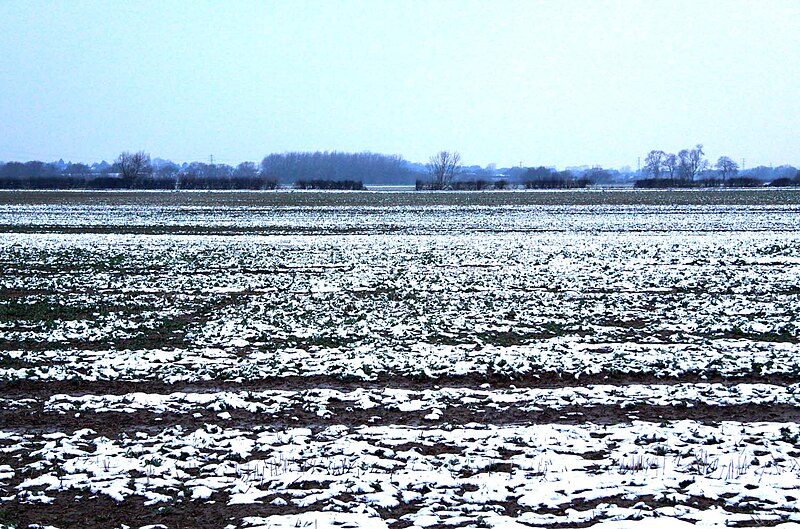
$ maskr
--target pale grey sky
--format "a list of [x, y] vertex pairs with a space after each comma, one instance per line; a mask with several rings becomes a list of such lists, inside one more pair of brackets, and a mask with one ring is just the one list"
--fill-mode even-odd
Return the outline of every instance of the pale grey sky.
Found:
[[703, 142], [709, 159], [726, 154], [747, 165], [800, 163], [800, 37], [800, 1], [450, 1], [283, 1], [279, 2], [67, 1], [55, 2], [0, 0], [0, 160], [112, 160], [121, 150], [140, 150], [177, 161], [207, 160], [212, 153], [219, 162], [257, 161], [270, 152], [326, 150], [383, 152], [422, 162], [442, 148], [459, 150], [465, 164], [634, 166], [653, 148], [674, 151]]

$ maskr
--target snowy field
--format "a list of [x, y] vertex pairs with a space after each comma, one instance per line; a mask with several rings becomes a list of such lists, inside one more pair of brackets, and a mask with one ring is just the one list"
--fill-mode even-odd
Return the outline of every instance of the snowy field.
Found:
[[499, 528], [765, 526], [800, 527], [800, 515], [800, 191], [612, 191], [461, 193], [0, 193], [0, 527], [113, 528]]

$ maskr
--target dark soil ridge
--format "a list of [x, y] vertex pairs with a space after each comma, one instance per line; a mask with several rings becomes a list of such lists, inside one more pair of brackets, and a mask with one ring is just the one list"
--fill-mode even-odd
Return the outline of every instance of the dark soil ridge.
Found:
[[239, 381], [206, 380], [169, 383], [157, 380], [124, 381], [120, 380], [99, 381], [75, 380], [13, 380], [0, 382], [0, 397], [12, 399], [31, 398], [45, 398], [58, 394], [80, 395], [95, 394], [122, 395], [135, 392], [166, 394], [178, 392], [193, 393], [211, 393], [225, 391], [247, 391], [332, 389], [343, 391], [352, 391], [358, 389], [382, 389], [386, 388], [416, 390], [420, 391], [445, 388], [491, 389], [519, 389], [532, 388], [551, 389], [600, 385], [624, 386], [631, 385], [664, 385], [716, 383], [728, 386], [739, 384], [766, 384], [785, 386], [800, 383], [800, 376], [785, 374], [751, 374], [743, 376], [725, 376], [718, 374], [686, 374], [678, 376], [659, 376], [648, 373], [601, 373], [577, 377], [551, 372], [542, 372], [517, 376], [489, 375], [473, 374], [427, 378], [396, 376], [385, 376], [372, 380], [348, 379], [332, 376], [291, 376]]
[[[23, 528], [34, 524], [51, 525], [62, 528], [79, 527], [86, 529], [106, 529], [124, 524], [134, 527], [150, 524], [163, 524], [171, 529], [242, 527], [240, 521], [246, 517], [266, 517], [272, 515], [287, 515], [319, 511], [326, 507], [330, 507], [330, 503], [319, 502], [303, 507], [292, 505], [277, 506], [270, 503], [273, 499], [286, 496], [277, 492], [260, 499], [261, 503], [227, 505], [228, 495], [219, 492], [211, 497], [213, 504], [202, 501], [182, 501], [144, 506], [146, 499], [141, 496], [131, 496], [120, 502], [103, 495], [93, 495], [87, 491], [66, 491], [47, 494], [55, 500], [51, 503], [6, 503], [0, 510], [0, 523], [9, 522]], [[504, 502], [490, 502], [486, 506], [493, 506], [501, 514], [513, 517], [528, 512], [566, 516], [569, 509], [585, 511], [597, 508], [602, 504], [631, 508], [643, 501], [651, 509], [676, 505], [665, 499], [655, 500], [652, 496], [626, 497], [616, 495], [588, 500], [579, 499], [562, 505], [557, 509], [520, 506], [515, 498]], [[758, 516], [773, 513], [769, 506], [750, 503], [742, 505], [731, 504], [724, 498], [711, 499], [699, 496], [691, 496], [679, 504], [703, 510], [715, 507], [731, 513], [753, 514], [752, 520], [732, 525], [736, 527], [769, 527], [782, 523], [786, 520], [761, 520]], [[382, 519], [395, 519], [388, 526], [392, 529], [400, 529], [411, 525], [410, 521], [399, 518], [418, 511], [422, 506], [419, 502], [402, 503], [394, 508], [376, 508]], [[589, 527], [605, 519], [600, 517], [589, 522], [547, 524], [548, 528], [556, 529]], [[474, 525], [475, 521], [461, 525], [445, 524], [430, 525], [430, 529], [448, 529]], [[342, 501], [353, 501], [353, 496], [343, 495], [336, 499]]]
[[447, 427], [454, 429], [469, 423], [503, 426], [547, 424], [579, 425], [588, 423], [599, 425], [629, 424], [633, 421], [659, 422], [685, 420], [692, 420], [705, 424], [717, 424], [724, 421], [800, 423], [800, 407], [783, 404], [754, 404], [716, 405], [701, 403], [674, 405], [579, 406], [541, 407], [535, 410], [526, 410], [514, 405], [498, 408], [478, 405], [446, 407], [438, 419], [425, 419], [431, 410], [407, 412], [381, 407], [366, 409], [353, 408], [349, 402], [329, 402], [325, 408], [331, 412], [330, 416], [320, 417], [315, 410], [305, 409], [301, 403], [283, 409], [276, 413], [255, 412], [239, 409], [227, 409], [230, 418], [219, 417], [218, 412], [204, 408], [188, 408], [184, 411], [159, 413], [146, 410], [68, 413], [44, 411], [40, 409], [0, 410], [0, 423], [5, 431], [32, 434], [73, 431], [88, 428], [108, 437], [114, 437], [124, 432], [145, 432], [156, 433], [170, 427], [180, 426], [192, 431], [211, 424], [226, 428], [288, 428], [305, 427], [317, 432], [333, 425], [342, 425], [354, 428], [366, 425], [395, 425], [432, 428]]

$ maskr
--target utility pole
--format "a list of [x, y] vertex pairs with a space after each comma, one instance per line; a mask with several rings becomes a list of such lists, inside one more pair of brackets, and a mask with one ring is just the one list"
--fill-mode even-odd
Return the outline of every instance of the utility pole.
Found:
[[213, 165], [214, 163], [214, 157], [212, 153], [209, 158], [210, 158], [210, 165]]
[[741, 168], [743, 172], [745, 169], [745, 158], [742, 158], [742, 166]]

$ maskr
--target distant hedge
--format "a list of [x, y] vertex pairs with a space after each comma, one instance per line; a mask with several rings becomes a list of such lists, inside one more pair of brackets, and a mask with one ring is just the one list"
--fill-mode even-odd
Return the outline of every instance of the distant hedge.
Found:
[[500, 190], [508, 189], [510, 187], [508, 180], [502, 179], [494, 181], [486, 179], [462, 180], [451, 182], [446, 188], [438, 187], [435, 183], [418, 179], [415, 186], [417, 191], [428, 190], [442, 190], [467, 191], [478, 191], [495, 189]]
[[365, 188], [362, 181], [350, 180], [338, 180], [316, 179], [310, 179], [308, 180], [303, 179], [295, 181], [294, 186], [295, 189], [308, 190], [365, 190]]
[[727, 187], [746, 188], [761, 187], [765, 185], [761, 180], [750, 177], [733, 177], [726, 180], [716, 179], [690, 180], [683, 179], [655, 178], [639, 179], [634, 182], [634, 187], [644, 189], [679, 189]]

